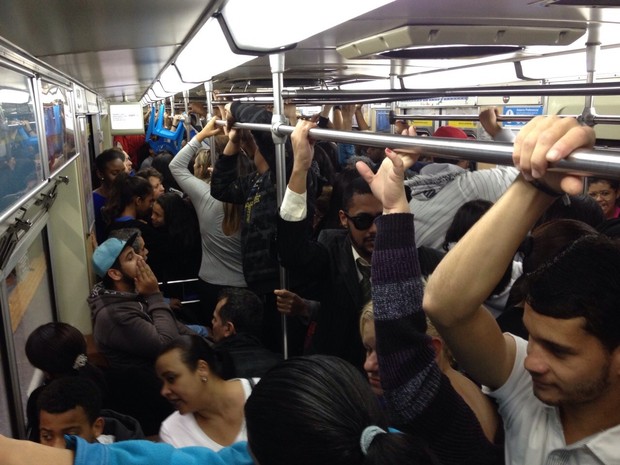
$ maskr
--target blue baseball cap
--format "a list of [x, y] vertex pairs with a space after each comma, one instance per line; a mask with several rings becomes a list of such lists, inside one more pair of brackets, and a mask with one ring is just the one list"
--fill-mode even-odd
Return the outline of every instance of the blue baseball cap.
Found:
[[95, 249], [92, 258], [92, 264], [97, 275], [103, 278], [116, 261], [123, 250], [127, 247], [132, 247], [139, 233], [135, 233], [126, 241], [116, 238], [110, 238], [105, 241]]

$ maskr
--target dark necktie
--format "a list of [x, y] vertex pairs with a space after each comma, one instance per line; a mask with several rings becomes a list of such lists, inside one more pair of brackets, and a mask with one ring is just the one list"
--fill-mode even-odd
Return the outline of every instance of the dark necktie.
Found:
[[362, 279], [360, 283], [361, 293], [364, 305], [365, 304], [370, 301], [372, 296], [371, 293], [371, 269], [370, 264], [360, 257], [356, 261], [356, 265], [362, 276]]

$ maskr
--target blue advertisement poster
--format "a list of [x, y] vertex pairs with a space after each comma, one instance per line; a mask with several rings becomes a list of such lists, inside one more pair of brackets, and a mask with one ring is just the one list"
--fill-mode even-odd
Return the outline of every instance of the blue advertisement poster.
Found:
[[[538, 115], [543, 115], [543, 107], [544, 106], [540, 105], [528, 106], [504, 106], [503, 111], [503, 116], [528, 116], [532, 118]], [[502, 123], [504, 127], [511, 128], [516, 128], [524, 126], [527, 122], [515, 121], [504, 121]]]

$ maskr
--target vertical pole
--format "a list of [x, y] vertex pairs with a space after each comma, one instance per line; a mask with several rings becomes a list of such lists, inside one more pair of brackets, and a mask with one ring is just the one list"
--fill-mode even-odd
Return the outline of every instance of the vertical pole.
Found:
[[[281, 205], [286, 189], [286, 166], [285, 137], [278, 134], [278, 125], [285, 124], [284, 109], [282, 96], [285, 56], [282, 52], [269, 56], [272, 75], [274, 104], [272, 120], [272, 135], [275, 146], [276, 162], [277, 200], [278, 210]], [[288, 345], [287, 322], [286, 316], [282, 313], [281, 317], [283, 345], [283, 355], [286, 360], [288, 357]], [[284, 267], [280, 266], [280, 287], [283, 289], [288, 289], [288, 275]]]
[[190, 131], [191, 133], [190, 126], [191, 128], [190, 122], [191, 122], [189, 118], [189, 90], [184, 90], [183, 93], [184, 108], [185, 120], [184, 122], [185, 126], [187, 142], [189, 142], [190, 138]]
[[[398, 69], [402, 68], [400, 60], [391, 60], [390, 69], [390, 73], [389, 77], [390, 81], [390, 90], [397, 90], [399, 82], [399, 76]], [[396, 114], [398, 109], [397, 106], [397, 102], [394, 101], [390, 103], [390, 108], [393, 113]], [[395, 125], [391, 123], [390, 128], [390, 133], [394, 135], [395, 129]]]
[[[586, 43], [586, 81], [589, 85], [594, 82], [594, 77], [596, 66], [596, 58], [601, 46], [600, 37], [600, 24], [597, 19], [600, 19], [600, 12], [593, 8], [592, 13], [593, 18], [588, 27], [588, 39]], [[585, 96], [584, 109], [580, 119], [581, 121], [589, 126], [593, 126], [596, 113], [593, 102], [593, 95], [589, 95]]]
[[[206, 120], [207, 124], [210, 121], [214, 114], [212, 95], [213, 91], [213, 82], [214, 81], [210, 80], [203, 83], [206, 97], [207, 109], [207, 116]], [[214, 166], [219, 156], [219, 155], [215, 150], [215, 136], [211, 136], [209, 139], [209, 143], [211, 158], [211, 166]], [[224, 119], [224, 114], [220, 116]]]

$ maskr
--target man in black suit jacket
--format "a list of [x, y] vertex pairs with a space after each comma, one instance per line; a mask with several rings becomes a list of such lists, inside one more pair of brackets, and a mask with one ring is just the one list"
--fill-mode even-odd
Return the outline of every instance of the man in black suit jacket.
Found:
[[315, 352], [338, 356], [350, 362], [362, 370], [364, 359], [364, 351], [359, 331], [359, 317], [363, 306], [369, 299], [369, 269], [376, 231], [374, 219], [382, 213], [382, 205], [372, 194], [367, 183], [361, 178], [352, 181], [345, 191], [343, 202], [346, 208], [338, 213], [344, 230], [329, 230], [322, 232], [318, 242], [311, 241], [306, 221], [306, 176], [311, 163], [313, 150], [307, 136], [309, 129], [313, 127], [312, 123], [300, 122], [291, 137], [295, 157], [293, 169], [281, 210], [278, 225], [278, 248], [282, 263], [286, 268], [302, 272], [307, 279], [318, 280], [318, 299], [321, 305], [316, 320], [316, 329], [311, 346]]

